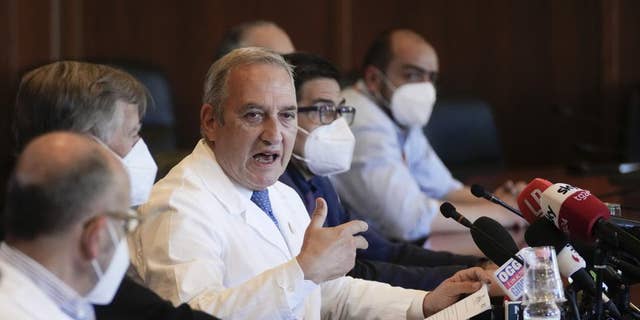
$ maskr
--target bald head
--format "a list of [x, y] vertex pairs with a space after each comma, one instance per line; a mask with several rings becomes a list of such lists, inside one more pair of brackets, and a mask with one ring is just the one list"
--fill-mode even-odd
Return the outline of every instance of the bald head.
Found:
[[259, 47], [269, 49], [277, 53], [284, 54], [291, 53], [295, 51], [294, 47], [289, 37], [285, 31], [273, 22], [269, 21], [258, 20], [244, 23], [236, 26], [232, 28], [224, 35], [216, 54], [216, 60], [227, 54], [235, 49], [246, 47]]
[[390, 41], [391, 45], [391, 64], [394, 60], [407, 61], [417, 66], [420, 66], [427, 70], [438, 71], [438, 60], [436, 52], [432, 46], [420, 35], [410, 30], [402, 29], [391, 33]]
[[365, 56], [363, 66], [365, 70], [368, 67], [373, 66], [384, 72], [388, 69], [391, 63], [395, 60], [406, 60], [411, 61], [424, 67], [437, 72], [439, 68], [437, 54], [435, 50], [422, 36], [411, 30], [407, 29], [396, 29], [384, 32], [377, 37], [369, 48]]
[[283, 54], [293, 53], [294, 47], [289, 37], [283, 29], [274, 24], [266, 24], [258, 26], [246, 30], [241, 41], [241, 46], [246, 47], [252, 46], [266, 48], [278, 53]]
[[38, 137], [28, 144], [18, 159], [15, 171], [9, 187], [5, 220], [5, 228], [8, 235], [23, 239], [32, 239], [42, 235], [50, 235], [63, 232], [75, 224], [84, 221], [93, 216], [108, 211], [126, 210], [129, 199], [129, 189], [128, 176], [119, 159], [108, 149], [89, 137], [72, 133], [54, 132]]
[[378, 36], [369, 49], [365, 57], [363, 68], [363, 78], [368, 90], [374, 95], [380, 104], [390, 101], [394, 89], [408, 83], [429, 82], [435, 82], [439, 71], [438, 57], [434, 48], [420, 35], [413, 31], [405, 29], [398, 29], [385, 32]]

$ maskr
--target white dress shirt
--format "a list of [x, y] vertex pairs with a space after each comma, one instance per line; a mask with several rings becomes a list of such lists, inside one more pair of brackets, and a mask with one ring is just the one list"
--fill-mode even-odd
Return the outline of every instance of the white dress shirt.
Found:
[[175, 304], [187, 302], [193, 307], [225, 319], [396, 319], [410, 318], [422, 319], [422, 302], [426, 292], [392, 287], [385, 284], [343, 277], [317, 285], [306, 279], [295, 257], [300, 251], [309, 216], [300, 198], [294, 190], [279, 182], [268, 188], [271, 205], [280, 228], [250, 200], [251, 192], [232, 183], [219, 166], [212, 151], [204, 141], [200, 141], [192, 153], [171, 170], [168, 175], [154, 186], [149, 201], [139, 209], [145, 220], [133, 236], [133, 260], [139, 274], [150, 288]]
[[44, 320], [95, 319], [93, 308], [86, 299], [81, 297], [49, 271], [32, 259], [3, 242], [0, 246], [0, 319], [40, 319]]
[[351, 128], [356, 139], [354, 154], [350, 170], [341, 174], [332, 176], [332, 180], [344, 204], [351, 209], [359, 217], [369, 222], [390, 238], [406, 240], [414, 240], [429, 235], [432, 218], [438, 213], [441, 198], [451, 191], [462, 188], [462, 184], [454, 178], [435, 152], [425, 137], [421, 127], [415, 127], [403, 130], [377, 105], [365, 93], [364, 83], [360, 81], [355, 86], [344, 90], [342, 94], [347, 104], [356, 108], [356, 115]]

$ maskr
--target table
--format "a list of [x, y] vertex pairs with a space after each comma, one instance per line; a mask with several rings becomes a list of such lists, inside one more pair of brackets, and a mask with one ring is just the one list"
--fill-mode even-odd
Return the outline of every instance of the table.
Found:
[[[489, 190], [493, 190], [505, 181], [510, 179], [516, 181], [520, 180], [528, 182], [535, 178], [544, 178], [554, 183], [561, 182], [568, 183], [574, 186], [589, 190], [596, 196], [623, 191], [622, 187], [611, 184], [607, 176], [597, 175], [587, 176], [569, 175], [565, 169], [560, 167], [541, 167], [539, 168], [527, 168], [513, 169], [491, 174], [472, 176], [464, 181], [466, 185], [479, 184]], [[440, 251], [446, 251], [461, 254], [484, 256], [473, 241], [470, 232], [454, 232], [452, 233], [438, 233], [432, 234], [424, 245], [425, 248]], [[637, 194], [623, 196], [619, 195], [609, 197], [601, 200], [635, 206], [639, 203]], [[527, 246], [524, 238], [525, 229], [509, 230], [519, 247]], [[640, 285], [634, 285], [631, 292], [631, 299], [634, 304], [640, 305]], [[640, 221], [640, 212], [622, 210], [623, 217]]]

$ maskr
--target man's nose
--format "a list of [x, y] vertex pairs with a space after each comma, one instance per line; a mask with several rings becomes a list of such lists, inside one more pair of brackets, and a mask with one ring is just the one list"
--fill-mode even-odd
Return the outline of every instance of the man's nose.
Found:
[[278, 144], [282, 142], [282, 128], [277, 118], [270, 117], [263, 123], [263, 131], [260, 137], [262, 141], [269, 145], [273, 145]]

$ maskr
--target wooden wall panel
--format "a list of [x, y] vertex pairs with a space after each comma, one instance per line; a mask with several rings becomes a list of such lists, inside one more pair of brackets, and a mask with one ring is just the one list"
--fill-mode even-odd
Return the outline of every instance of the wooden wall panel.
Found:
[[[519, 164], [563, 163], [575, 159], [573, 143], [582, 139], [589, 141], [599, 138], [604, 130], [602, 124], [594, 131], [592, 119], [598, 119], [601, 105], [600, 85], [601, 36], [599, 20], [601, 16], [600, 1], [533, 1], [523, 2], [503, 0], [476, 1], [452, 0], [430, 1], [401, 0], [368, 7], [369, 1], [354, 0], [354, 33], [360, 35], [353, 45], [353, 65], [359, 66], [367, 46], [378, 32], [397, 26], [412, 28], [425, 36], [438, 51], [441, 64], [441, 80], [438, 86], [440, 96], [470, 96], [485, 99], [493, 105], [497, 121], [509, 162]], [[562, 116], [561, 111], [569, 115]]]
[[576, 159], [572, 144], [577, 141], [615, 146], [625, 98], [630, 88], [640, 83], [640, 68], [637, 57], [640, 53], [640, 21], [640, 4], [633, 0], [512, 1], [508, 0], [401, 0], [394, 1], [330, 0], [313, 2], [290, 0], [183, 1], [159, 0], [126, 1], [50, 0], [0, 0], [0, 19], [4, 27], [0, 31], [0, 41], [7, 49], [0, 53], [0, 102], [7, 105], [15, 92], [15, 82], [24, 68], [58, 58], [139, 60], [164, 68], [173, 87], [180, 147], [191, 148], [198, 137], [198, 114], [203, 79], [223, 32], [232, 25], [255, 19], [273, 20], [289, 32], [296, 48], [325, 55], [349, 73], [357, 71], [366, 48], [379, 32], [394, 27], [410, 27], [424, 35], [439, 52], [441, 63], [441, 80], [438, 86], [439, 96], [469, 96], [483, 98], [492, 104], [509, 162], [513, 165], [563, 163]]

